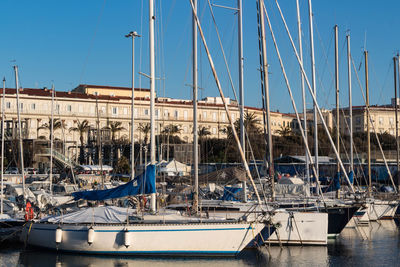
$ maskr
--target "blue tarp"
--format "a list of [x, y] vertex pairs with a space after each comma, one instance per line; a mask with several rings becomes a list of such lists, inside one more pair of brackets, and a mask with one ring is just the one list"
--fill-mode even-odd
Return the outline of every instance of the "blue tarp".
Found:
[[155, 180], [155, 174], [156, 169], [155, 165], [149, 165], [144, 173], [136, 177], [131, 181], [127, 183], [117, 187], [110, 189], [104, 190], [100, 190], [82, 191], [71, 193], [75, 200], [83, 199], [88, 200], [101, 200], [112, 199], [135, 195], [144, 194], [156, 193]]
[[240, 197], [239, 192], [242, 191], [242, 188], [228, 187], [224, 187], [224, 193], [221, 199], [219, 200], [236, 201], [240, 201]]

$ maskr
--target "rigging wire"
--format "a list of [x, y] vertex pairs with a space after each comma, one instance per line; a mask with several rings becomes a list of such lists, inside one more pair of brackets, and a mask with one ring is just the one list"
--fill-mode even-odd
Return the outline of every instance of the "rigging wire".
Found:
[[[376, 139], [383, 158], [384, 160], [385, 166], [389, 175], [391, 181], [394, 188], [395, 192], [397, 192], [397, 189], [394, 183], [392, 175], [387, 163], [386, 158], [384, 154], [383, 150], [374, 125], [374, 122], [371, 115], [370, 108], [370, 107], [367, 108], [368, 112], [369, 118], [366, 118], [370, 120], [373, 131], [375, 134]], [[354, 61], [351, 56], [352, 62], [352, 64], [355, 71], [359, 87], [360, 87], [360, 90], [365, 103], [366, 103], [366, 99], [360, 80], [358, 74], [355, 69]], [[366, 133], [369, 134], [371, 133]]]
[[79, 84], [81, 84], [86, 70], [90, 55], [92, 50], [94, 46], [94, 44], [101, 21], [105, 7], [106, 3], [106, 0], [104, 0], [96, 23], [95, 30], [90, 42], [87, 55], [84, 62], [79, 80]]
[[[383, 95], [383, 90], [385, 89], [388, 79], [390, 71], [391, 72], [393, 64], [392, 60], [391, 59], [385, 76], [384, 81], [380, 89], [379, 97], [377, 102], [375, 103], [381, 103]], [[376, 72], [373, 64], [372, 63], [371, 68], [372, 72], [375, 79], [376, 80], [378, 80], [378, 76]]]

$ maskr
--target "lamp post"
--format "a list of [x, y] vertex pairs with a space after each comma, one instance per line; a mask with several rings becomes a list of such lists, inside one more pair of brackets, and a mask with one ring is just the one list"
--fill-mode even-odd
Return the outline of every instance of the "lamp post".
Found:
[[135, 37], [140, 37], [137, 32], [133, 31], [132, 31], [126, 35], [125, 36], [125, 37], [130, 38], [132, 38], [132, 86], [131, 115], [131, 179], [134, 179], [134, 79], [135, 75], [134, 66], [135, 61], [134, 60], [134, 45]]

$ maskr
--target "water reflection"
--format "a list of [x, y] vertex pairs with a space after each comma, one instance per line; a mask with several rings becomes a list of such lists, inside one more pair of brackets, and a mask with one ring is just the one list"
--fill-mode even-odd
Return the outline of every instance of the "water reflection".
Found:
[[38, 267], [57, 266], [70, 267], [68, 266], [85, 267], [97, 266], [112, 267], [147, 266], [156, 267], [161, 266], [165, 267], [172, 266], [187, 266], [189, 265], [193, 267], [200, 266], [226, 266], [228, 265], [233, 267], [238, 266], [253, 265], [258, 263], [256, 262], [263, 262], [262, 258], [263, 256], [255, 250], [244, 253], [239, 259], [229, 258], [179, 258], [163, 257], [159, 258], [141, 257], [131, 257], [103, 256], [81, 255], [66, 253], [58, 253], [50, 251], [28, 250], [20, 253], [19, 263], [24, 266]]

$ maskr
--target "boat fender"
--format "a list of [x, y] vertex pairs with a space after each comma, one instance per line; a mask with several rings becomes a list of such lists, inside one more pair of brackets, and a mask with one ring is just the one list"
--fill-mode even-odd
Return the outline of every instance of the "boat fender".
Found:
[[88, 234], [87, 239], [88, 244], [91, 245], [94, 241], [95, 236], [95, 232], [93, 228], [94, 227], [90, 227], [88, 230]]
[[62, 241], [62, 229], [59, 225], [59, 227], [57, 227], [55, 234], [55, 241], [57, 245], [61, 243]]
[[125, 229], [124, 232], [124, 244], [127, 249], [131, 244], [131, 234], [128, 229]]

